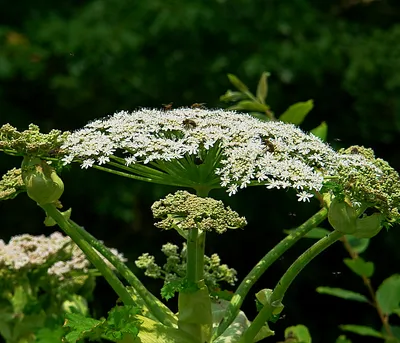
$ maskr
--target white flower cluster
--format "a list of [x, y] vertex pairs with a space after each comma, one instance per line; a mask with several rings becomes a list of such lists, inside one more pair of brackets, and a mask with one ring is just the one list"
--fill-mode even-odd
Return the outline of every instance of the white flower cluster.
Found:
[[[48, 237], [43, 235], [35, 236], [27, 234], [18, 235], [11, 238], [8, 244], [0, 239], [0, 268], [5, 268], [16, 271], [21, 270], [31, 270], [37, 268], [47, 267], [47, 274], [56, 276], [60, 280], [64, 279], [66, 275], [73, 271], [87, 272], [90, 266], [90, 263], [84, 254], [80, 249], [68, 236], [64, 236], [59, 232], [54, 232]], [[110, 249], [114, 255], [124, 261], [124, 257], [114, 249]]]
[[119, 112], [110, 117], [92, 122], [68, 136], [62, 147], [66, 154], [63, 160], [66, 165], [74, 160], [80, 160], [82, 168], [87, 168], [97, 164], [101, 165], [110, 162], [114, 155], [124, 156], [125, 166], [140, 163], [147, 164], [151, 162], [176, 160], [188, 155], [200, 156], [217, 145], [221, 158], [213, 171], [220, 179], [220, 186], [226, 187], [229, 194], [235, 194], [238, 190], [252, 184], [263, 184], [270, 188], [295, 188], [300, 201], [309, 201], [313, 191], [318, 191], [322, 187], [323, 175], [322, 171], [334, 168], [338, 161], [337, 154], [317, 137], [304, 132], [294, 125], [276, 121], [265, 122], [248, 115], [231, 111], [183, 108], [173, 110], [165, 111], [150, 109], [141, 109], [131, 113], [124, 111]]

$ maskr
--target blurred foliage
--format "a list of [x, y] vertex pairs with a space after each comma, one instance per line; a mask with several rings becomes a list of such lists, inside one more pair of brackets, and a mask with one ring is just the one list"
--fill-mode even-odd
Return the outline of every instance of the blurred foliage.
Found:
[[[204, 102], [208, 108], [221, 106], [217, 99], [230, 85], [225, 75], [232, 73], [250, 85], [255, 85], [263, 71], [269, 70], [268, 104], [277, 113], [283, 113], [289, 105], [312, 98], [315, 106], [307, 117], [304, 127], [307, 131], [325, 121], [329, 127], [328, 140], [336, 147], [358, 144], [373, 147], [378, 155], [399, 168], [396, 140], [400, 131], [400, 2], [396, 0], [237, 0], [189, 1], [159, 0], [138, 1], [116, 0], [97, 0], [66, 2], [20, 0], [1, 7], [0, 16], [0, 125], [8, 122], [22, 130], [34, 121], [45, 133], [53, 129], [72, 130], [83, 126], [86, 122], [122, 109], [132, 109], [139, 106], [157, 107], [173, 102], [174, 107]], [[93, 171], [81, 172], [77, 166], [61, 175], [67, 187], [62, 200], [66, 207], [73, 205], [75, 220], [96, 232], [96, 236], [125, 252], [132, 261], [146, 251], [158, 256], [158, 247], [173, 235], [153, 229], [150, 208], [152, 202], [175, 190], [170, 188], [131, 182]], [[217, 247], [223, 259], [238, 270], [239, 277], [281, 238], [281, 230], [295, 227], [312, 213], [313, 209], [297, 203], [291, 193], [249, 189], [229, 199], [223, 191], [212, 193], [248, 219], [247, 235], [230, 234], [229, 238], [209, 238], [209, 254]], [[341, 252], [334, 247], [306, 269], [288, 295], [287, 304], [295, 304], [284, 320], [279, 320], [274, 328], [277, 332], [291, 323], [302, 323], [307, 314], [314, 342], [327, 342], [329, 337], [338, 337], [337, 324], [352, 321], [350, 312], [340, 312], [335, 301], [326, 300], [316, 309], [309, 305], [313, 302], [313, 289], [322, 283], [315, 277], [316, 273], [333, 287], [342, 276], [352, 282], [352, 276], [343, 271], [339, 276], [333, 273], [342, 268], [337, 255]], [[43, 230], [41, 210], [22, 196], [0, 204], [2, 219], [2, 239], [23, 232], [38, 233]], [[376, 280], [382, 280], [395, 272], [400, 260], [397, 251], [398, 229], [377, 236], [366, 258], [384, 266], [377, 271]], [[304, 246], [301, 242], [298, 249], [279, 263], [261, 283], [273, 283], [273, 273], [285, 269]], [[15, 158], [2, 155], [0, 159], [0, 175], [17, 165]], [[239, 262], [236, 253], [251, 245], [254, 253]], [[264, 222], [256, 219], [259, 213], [268, 213], [268, 236]], [[106, 303], [103, 309], [109, 309], [115, 300], [102, 297]], [[149, 288], [156, 293], [160, 284], [150, 284]], [[252, 303], [244, 310], [249, 314], [253, 308]], [[24, 217], [16, 213], [24, 207]], [[296, 308], [309, 309], [309, 314]], [[359, 314], [365, 316], [364, 309], [360, 309]], [[372, 322], [376, 319], [365, 317]]]

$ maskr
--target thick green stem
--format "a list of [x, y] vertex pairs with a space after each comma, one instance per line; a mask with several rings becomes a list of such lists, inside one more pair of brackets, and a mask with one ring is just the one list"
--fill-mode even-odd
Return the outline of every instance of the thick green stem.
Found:
[[271, 317], [274, 310], [280, 306], [286, 292], [290, 285], [303, 268], [312, 260], [331, 245], [345, 235], [337, 231], [333, 231], [328, 235], [321, 239], [304, 252], [289, 268], [279, 281], [271, 295], [268, 303], [263, 307], [247, 330], [245, 331], [240, 343], [254, 343], [254, 338], [260, 330]]
[[68, 220], [57, 209], [54, 204], [43, 204], [38, 206], [41, 206], [49, 216], [53, 218], [64, 232], [74, 241], [85, 254], [88, 259], [98, 270], [117, 294], [125, 305], [135, 305], [135, 303], [127, 290], [111, 269], [103, 260], [92, 247], [79, 233], [74, 226], [70, 224]]
[[265, 255], [249, 273], [243, 280], [237, 289], [231, 300], [229, 305], [225, 312], [224, 317], [213, 337], [214, 339], [222, 334], [234, 320], [238, 314], [244, 300], [251, 288], [262, 275], [277, 259], [300, 239], [306, 235], [310, 230], [314, 228], [324, 220], [326, 219], [328, 210], [324, 207], [300, 226], [297, 229], [287, 236]]
[[187, 274], [186, 276], [189, 283], [196, 283], [199, 281], [197, 273], [198, 269], [197, 265], [198, 261], [198, 236], [199, 230], [196, 228], [191, 228], [189, 232], [187, 240]]
[[177, 319], [171, 310], [167, 307], [156, 297], [151, 293], [145, 287], [129, 268], [106, 247], [99, 241], [83, 228], [71, 220], [69, 220], [70, 223], [85, 240], [108, 260], [122, 276], [133, 288], [137, 297], [136, 302], [147, 307], [153, 316], [163, 324], [168, 326], [175, 327], [177, 324]]

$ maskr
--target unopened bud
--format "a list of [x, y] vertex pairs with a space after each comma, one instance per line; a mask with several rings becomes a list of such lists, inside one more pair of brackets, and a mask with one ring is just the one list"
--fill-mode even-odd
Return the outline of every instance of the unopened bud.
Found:
[[64, 184], [53, 168], [45, 161], [44, 161], [39, 158], [26, 156], [22, 163], [22, 176], [29, 197], [35, 201], [40, 205], [42, 205], [56, 202], [61, 196], [64, 190]]

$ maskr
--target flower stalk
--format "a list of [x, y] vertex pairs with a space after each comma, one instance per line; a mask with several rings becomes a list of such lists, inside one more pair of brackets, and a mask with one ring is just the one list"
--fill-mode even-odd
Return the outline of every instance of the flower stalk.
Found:
[[74, 226], [69, 223], [68, 219], [64, 217], [53, 203], [38, 205], [46, 212], [48, 216], [52, 217], [60, 227], [79, 247], [85, 254], [90, 262], [96, 267], [113, 289], [121, 299], [125, 305], [135, 305], [134, 301], [122, 283], [110, 268], [96, 252], [93, 248], [79, 233]]
[[255, 337], [260, 330], [271, 317], [275, 309], [280, 306], [286, 292], [293, 281], [305, 266], [323, 251], [344, 236], [344, 233], [333, 231], [328, 235], [319, 240], [302, 254], [296, 260], [289, 268], [279, 281], [272, 293], [268, 304], [265, 305], [257, 315], [252, 323], [244, 333], [239, 343], [252, 343]]
[[105, 246], [87, 231], [71, 220], [68, 221], [84, 239], [94, 248], [106, 258], [134, 289], [136, 299], [134, 300], [141, 305], [145, 306], [154, 316], [157, 319], [163, 324], [171, 327], [175, 327], [177, 323], [177, 319], [170, 309], [166, 306], [156, 297], [150, 292], [146, 288], [140, 281], [132, 271]]

